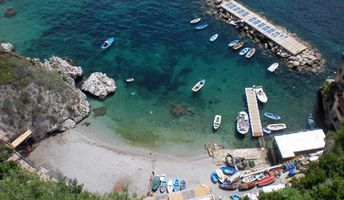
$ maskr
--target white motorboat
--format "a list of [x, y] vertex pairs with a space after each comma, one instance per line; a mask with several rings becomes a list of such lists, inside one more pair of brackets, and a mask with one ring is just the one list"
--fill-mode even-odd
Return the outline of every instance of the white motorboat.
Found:
[[270, 65], [267, 69], [268, 71], [273, 72], [278, 68], [279, 64], [280, 63], [274, 63]]
[[245, 57], [249, 59], [250, 58], [255, 54], [256, 49], [255, 48], [251, 48], [245, 56]]
[[192, 89], [192, 91], [197, 92], [203, 87], [205, 83], [205, 79], [202, 80], [196, 83]]
[[210, 42], [214, 42], [218, 37], [219, 34], [215, 34], [211, 36], [209, 40]]
[[246, 134], [249, 130], [249, 119], [248, 114], [244, 111], [240, 111], [242, 112], [239, 112], [237, 119], [237, 131], [242, 134]]
[[200, 22], [201, 18], [196, 18], [192, 20], [191, 19], [190, 24], [195, 24], [199, 22]]
[[214, 122], [213, 121], [213, 126], [214, 130], [217, 130], [220, 126], [222, 117], [220, 116], [222, 115], [215, 115]]
[[272, 131], [277, 131], [282, 130], [287, 128], [286, 124], [282, 123], [279, 123], [275, 124], [270, 124], [266, 127]]
[[254, 86], [254, 90], [257, 97], [260, 102], [265, 103], [268, 101], [268, 98], [265, 92], [264, 91], [262, 86]]

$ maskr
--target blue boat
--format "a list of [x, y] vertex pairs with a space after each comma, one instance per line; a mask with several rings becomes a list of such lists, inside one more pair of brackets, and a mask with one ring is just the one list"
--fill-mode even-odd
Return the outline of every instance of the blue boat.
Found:
[[185, 180], [182, 180], [180, 183], [180, 190], [185, 190], [186, 188], [186, 184]]
[[231, 41], [228, 45], [228, 47], [232, 47], [239, 43], [239, 40], [235, 40]]
[[178, 177], [176, 177], [175, 179], [174, 177], [173, 184], [173, 190], [175, 191], [179, 191], [180, 189], [180, 181]]
[[229, 197], [233, 200], [240, 200], [241, 199], [239, 195], [235, 194], [233, 194]]
[[224, 174], [229, 175], [233, 175], [236, 171], [237, 170], [233, 167], [232, 167], [222, 166], [224, 167], [220, 167], [220, 168]]
[[307, 120], [308, 125], [310, 129], [314, 129], [315, 127], [315, 122], [311, 113], [310, 113]]
[[114, 38], [112, 37], [110, 38], [109, 38], [106, 40], [104, 42], [101, 46], [102, 49], [105, 49], [111, 46], [114, 41]]
[[243, 48], [239, 53], [239, 55], [244, 55], [252, 48], [247, 47], [245, 48]]
[[266, 113], [265, 111], [264, 116], [273, 120], [279, 120], [282, 118], [278, 115], [273, 113], [267, 112]]
[[218, 181], [218, 177], [216, 173], [212, 173], [211, 176], [211, 180], [213, 183], [217, 183]]
[[208, 24], [199, 24], [201, 25], [197, 25], [195, 28], [196, 30], [200, 30], [204, 29], [208, 27]]

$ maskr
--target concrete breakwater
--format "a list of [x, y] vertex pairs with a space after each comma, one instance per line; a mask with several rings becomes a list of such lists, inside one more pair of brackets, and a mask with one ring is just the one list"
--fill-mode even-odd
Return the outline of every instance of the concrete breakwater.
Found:
[[[321, 72], [324, 68], [325, 62], [319, 50], [313, 47], [308, 43], [297, 37], [296, 34], [288, 32], [284, 27], [274, 25], [264, 17], [253, 12], [241, 4], [233, 0], [205, 0], [210, 10], [207, 11], [208, 14], [213, 15], [218, 19], [222, 20], [229, 24], [234, 25], [239, 30], [241, 34], [250, 38], [257, 43], [263, 48], [268, 49], [280, 57], [287, 65], [291, 69], [306, 72]], [[251, 15], [251, 18], [246, 17]]]

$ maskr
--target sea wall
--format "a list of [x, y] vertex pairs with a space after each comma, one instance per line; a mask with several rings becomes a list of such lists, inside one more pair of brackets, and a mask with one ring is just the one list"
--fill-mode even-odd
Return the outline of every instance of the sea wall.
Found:
[[[225, 10], [221, 7], [221, 3], [229, 1], [215, 0], [205, 0], [207, 7], [207, 11], [206, 11], [209, 15], [213, 15], [216, 19], [225, 21], [227, 23], [235, 26], [241, 34], [248, 37], [252, 39], [253, 42], [258, 43], [260, 47], [264, 48], [269, 50], [276, 55], [281, 58], [281, 60], [287, 64], [288, 68], [298, 71], [303, 72], [319, 72], [323, 71], [325, 64], [325, 60], [322, 56], [319, 50], [313, 47], [308, 43], [304, 41], [297, 37], [295, 33], [291, 33], [287, 31], [284, 27], [276, 26], [282, 29], [297, 40], [304, 44], [308, 48], [296, 55], [293, 55], [259, 32], [257, 31], [247, 24], [243, 22], [236, 22], [240, 20], [235, 16]], [[262, 16], [259, 16], [273, 24], [274, 24]]]

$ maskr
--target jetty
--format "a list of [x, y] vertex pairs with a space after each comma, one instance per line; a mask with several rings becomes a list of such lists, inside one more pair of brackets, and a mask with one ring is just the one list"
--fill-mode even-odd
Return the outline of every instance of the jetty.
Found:
[[255, 93], [254, 88], [250, 87], [246, 88], [245, 87], [245, 92], [247, 101], [247, 105], [249, 113], [250, 121], [252, 136], [255, 137], [262, 137], [263, 135], [262, 127], [261, 122], [257, 99]]
[[239, 19], [238, 21], [243, 22], [247, 24], [283, 48], [293, 55], [295, 55], [308, 48], [303, 44], [297, 40], [285, 31], [272, 24], [263, 18], [251, 11], [241, 4], [233, 0], [228, 1], [230, 2], [225, 2], [221, 4], [221, 7]]

